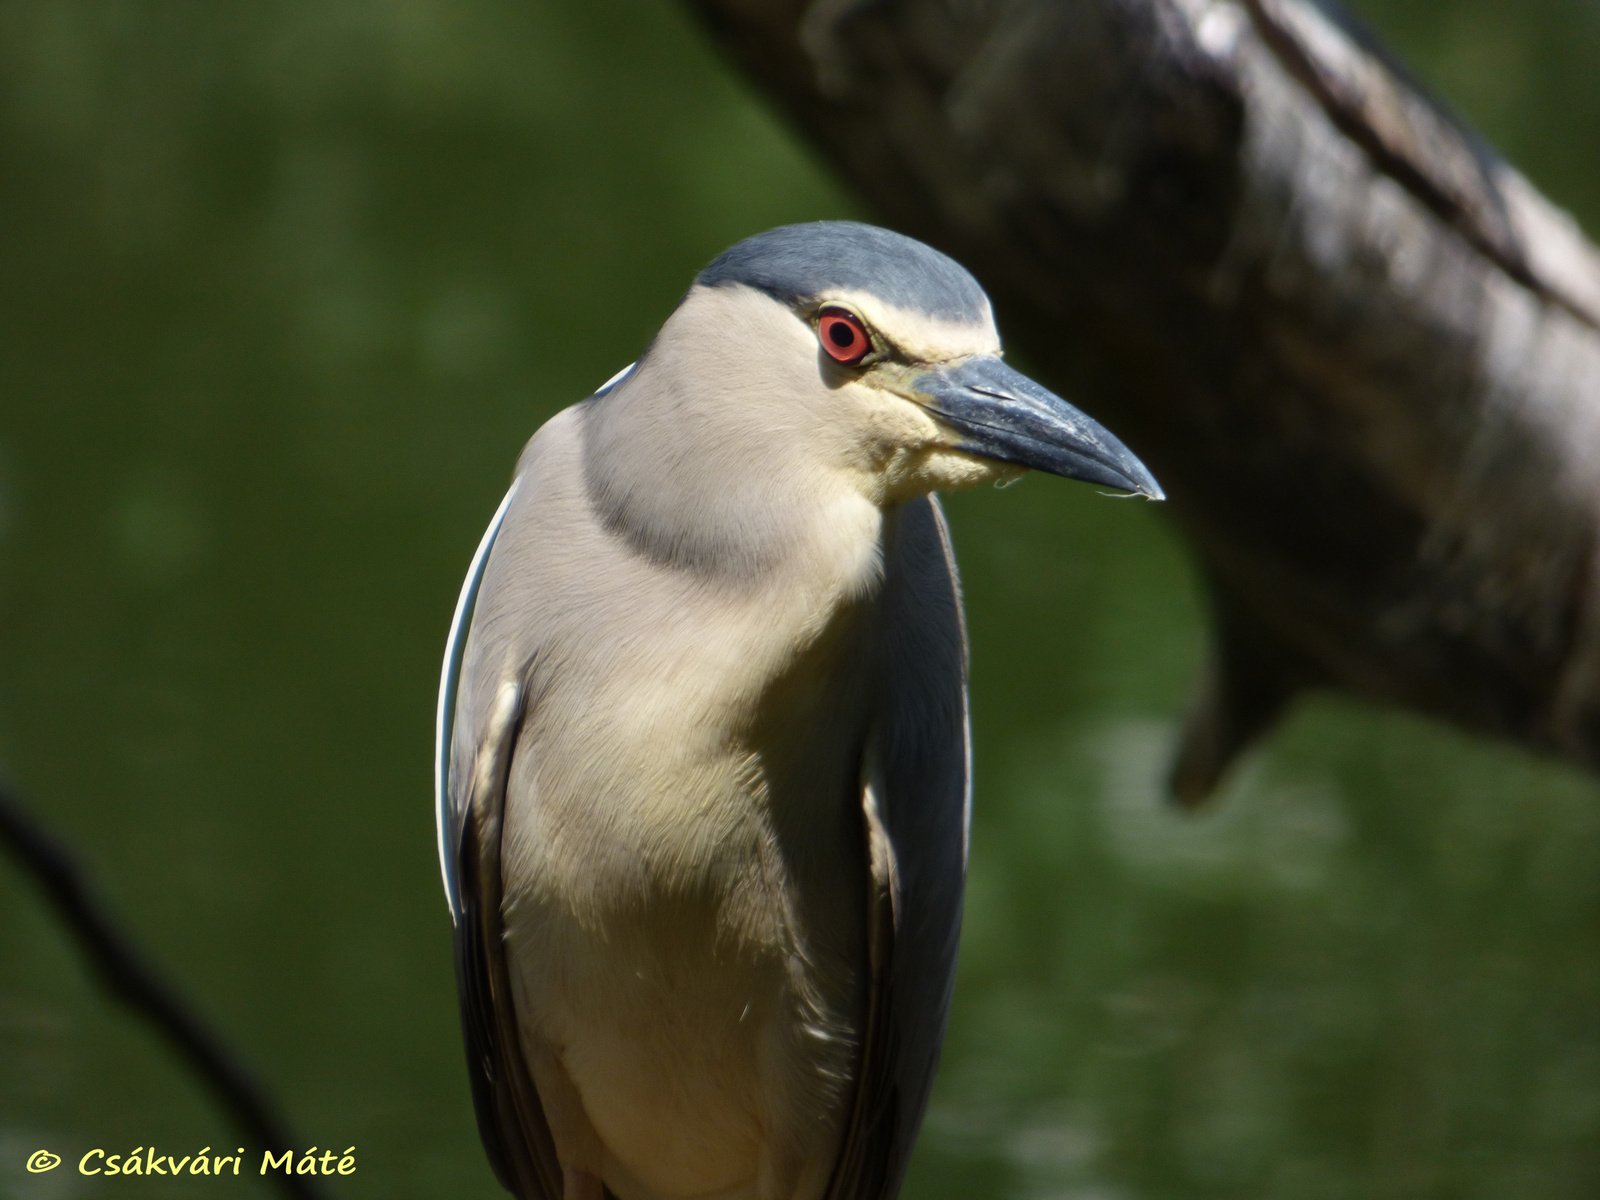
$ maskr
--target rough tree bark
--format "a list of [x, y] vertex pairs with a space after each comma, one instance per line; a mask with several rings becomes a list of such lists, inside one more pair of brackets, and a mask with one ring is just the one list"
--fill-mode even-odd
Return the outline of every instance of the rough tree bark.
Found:
[[890, 223], [944, 248], [972, 267], [992, 292], [1013, 343], [1127, 440], [1155, 471], [1211, 586], [1216, 633], [1173, 776], [1179, 799], [1195, 802], [1302, 689], [1328, 686], [1395, 703], [1593, 766], [1600, 765], [1600, 606], [1595, 548], [1600, 504], [1600, 256], [1573, 224], [1416, 85], [1356, 23], [1330, 5], [1290, 0], [692, 0], [722, 46]]

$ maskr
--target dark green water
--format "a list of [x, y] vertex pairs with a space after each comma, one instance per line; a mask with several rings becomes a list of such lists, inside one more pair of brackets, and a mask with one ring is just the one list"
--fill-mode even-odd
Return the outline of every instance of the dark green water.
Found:
[[[125, 921], [278, 1091], [304, 1143], [357, 1155], [340, 1197], [492, 1197], [461, 1062], [430, 812], [431, 708], [444, 629], [466, 561], [529, 432], [634, 357], [700, 265], [734, 239], [777, 222], [855, 213], [850, 201], [737, 85], [662, 0], [417, 0], [231, 4], [8, 0], [0, 5], [0, 767], [82, 853]], [[1306, 705], [1206, 814], [1188, 819], [1166, 810], [1156, 783], [1202, 640], [1200, 605], [1183, 550], [1155, 509], [1048, 479], [949, 502], [968, 590], [978, 777], [969, 921], [947, 1059], [907, 1196], [1079, 1200], [1588, 1199], [1600, 1194], [1600, 789], [1590, 780], [1397, 714], [1326, 701]], [[85, 1149], [230, 1152], [238, 1143], [164, 1049], [96, 992], [35, 895], [0, 865], [0, 1196], [264, 1196], [259, 1180], [84, 1179], [70, 1169]], [[1557, 198], [1600, 229], [1600, 10], [1589, 0], [1519, 5], [1387, 2], [1372, 11], [1416, 64]], [[39, 1147], [68, 1159], [47, 1176], [22, 1170]]]

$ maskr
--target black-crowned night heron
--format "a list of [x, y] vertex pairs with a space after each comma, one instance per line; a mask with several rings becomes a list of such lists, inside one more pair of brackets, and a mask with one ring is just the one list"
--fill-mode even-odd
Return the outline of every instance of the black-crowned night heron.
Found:
[[935, 492], [1040, 470], [1160, 499], [1151, 474], [1103, 427], [1003, 363], [988, 297], [963, 267], [919, 242], [863, 224], [832, 222], [779, 228], [736, 245], [702, 272], [637, 364], [536, 432], [470, 568], [448, 643], [439, 708], [438, 831], [473, 1094], [486, 1150], [503, 1185], [526, 1200], [820, 1200], [878, 1200], [895, 1195], [926, 1104], [951, 996], [967, 852], [969, 766], [964, 628], [955, 560]]

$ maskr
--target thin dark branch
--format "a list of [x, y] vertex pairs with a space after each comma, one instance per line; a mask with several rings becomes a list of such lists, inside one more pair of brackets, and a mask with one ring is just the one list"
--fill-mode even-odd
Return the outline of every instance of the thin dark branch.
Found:
[[[37, 884], [66, 924], [106, 988], [118, 999], [155, 1026], [206, 1084], [242, 1134], [259, 1149], [288, 1150], [294, 1145], [275, 1108], [249, 1073], [143, 958], [95, 899], [80, 868], [60, 842], [45, 832], [4, 785], [0, 785], [0, 839]], [[284, 1194], [299, 1200], [324, 1200], [325, 1192], [307, 1176], [272, 1175]]]

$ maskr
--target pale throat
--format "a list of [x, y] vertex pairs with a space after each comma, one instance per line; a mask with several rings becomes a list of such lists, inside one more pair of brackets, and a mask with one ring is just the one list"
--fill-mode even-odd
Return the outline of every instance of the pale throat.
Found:
[[1025, 468], [972, 454], [954, 446], [961, 435], [943, 424], [916, 402], [883, 385], [864, 382], [855, 386], [856, 400], [864, 415], [861, 444], [847, 470], [860, 494], [878, 507], [891, 507], [932, 492], [969, 489], [984, 483], [1009, 481], [1025, 473]]

